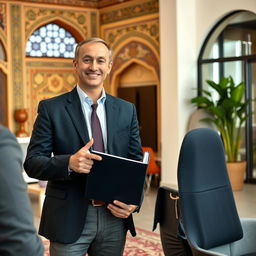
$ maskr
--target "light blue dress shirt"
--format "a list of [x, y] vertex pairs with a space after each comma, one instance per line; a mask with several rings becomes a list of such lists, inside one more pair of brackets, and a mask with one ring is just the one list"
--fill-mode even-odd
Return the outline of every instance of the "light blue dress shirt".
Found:
[[[93, 104], [93, 100], [77, 85], [77, 90], [81, 103], [83, 112], [87, 127], [90, 139], [92, 138], [91, 121], [91, 117], [92, 109], [91, 105]], [[97, 100], [98, 106], [96, 111], [99, 119], [102, 131], [104, 146], [105, 152], [107, 152], [107, 134], [106, 115], [105, 106], [106, 94], [104, 89], [103, 87], [101, 97]]]

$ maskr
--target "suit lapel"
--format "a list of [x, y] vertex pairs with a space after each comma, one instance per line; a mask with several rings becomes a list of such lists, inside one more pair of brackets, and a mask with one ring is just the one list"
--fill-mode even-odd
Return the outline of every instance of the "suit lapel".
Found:
[[70, 92], [69, 96], [68, 94], [66, 109], [72, 121], [72, 122], [81, 138], [84, 144], [86, 144], [89, 140], [88, 130], [86, 124], [84, 116], [82, 110], [80, 99], [78, 95], [76, 87]]
[[113, 137], [115, 133], [116, 129], [116, 119], [118, 116], [119, 109], [116, 104], [115, 105], [114, 99], [112, 96], [107, 94], [106, 97], [105, 107], [106, 109], [107, 130], [107, 147], [108, 153], [112, 154], [112, 146]]

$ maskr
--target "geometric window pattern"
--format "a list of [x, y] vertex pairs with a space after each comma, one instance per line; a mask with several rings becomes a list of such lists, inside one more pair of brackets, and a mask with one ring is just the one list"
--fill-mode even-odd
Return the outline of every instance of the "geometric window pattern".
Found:
[[70, 32], [59, 26], [55, 24], [48, 24], [41, 27], [37, 30], [33, 32], [33, 33], [28, 40], [26, 46], [26, 56], [35, 57], [51, 57], [70, 58], [74, 58], [74, 51], [77, 44], [76, 39], [72, 36]]

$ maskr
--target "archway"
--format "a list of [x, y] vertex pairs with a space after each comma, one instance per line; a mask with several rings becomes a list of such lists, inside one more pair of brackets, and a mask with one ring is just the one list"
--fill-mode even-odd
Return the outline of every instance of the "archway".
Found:
[[[150, 83], [147, 81], [140, 81], [141, 84], [140, 86], [136, 85], [136, 91], [138, 91], [138, 87], [145, 87], [141, 85], [149, 85], [152, 86], [152, 95], [156, 94], [155, 107], [156, 119], [155, 123], [156, 127], [155, 129], [157, 134], [156, 137], [156, 142], [152, 142], [150, 143], [157, 152], [160, 148], [160, 105], [159, 97], [160, 99], [160, 88], [159, 59], [154, 50], [149, 44], [138, 38], [139, 39], [135, 39], [129, 40], [124, 43], [116, 49], [114, 49], [114, 62], [110, 78], [109, 89], [110, 93], [114, 95], [118, 95], [118, 88], [121, 86], [120, 81], [128, 74], [135, 71], [134, 70], [138, 67], [143, 70], [144, 74], [150, 74], [152, 82]], [[146, 102], [146, 98], [142, 99], [142, 104]], [[147, 128], [149, 132], [149, 134], [151, 129]], [[143, 88], [146, 90], [149, 88]], [[140, 108], [138, 111], [140, 114]], [[148, 143], [147, 140], [144, 142]]]
[[157, 99], [157, 87], [155, 78], [150, 70], [139, 64], [133, 61], [127, 68], [123, 70], [119, 77], [119, 86], [117, 96], [135, 104], [137, 112], [138, 119], [140, 127], [140, 131], [142, 143], [143, 146], [151, 147], [155, 151], [157, 151]]

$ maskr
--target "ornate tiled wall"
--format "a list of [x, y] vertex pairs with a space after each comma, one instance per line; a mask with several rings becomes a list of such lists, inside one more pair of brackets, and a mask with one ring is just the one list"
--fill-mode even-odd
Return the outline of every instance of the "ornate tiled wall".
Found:
[[13, 94], [13, 100], [14, 98], [13, 105], [14, 109], [21, 108], [23, 108], [24, 104], [23, 100], [24, 90], [24, 79], [23, 75], [24, 65], [23, 66], [24, 60], [24, 52], [23, 48], [24, 46], [22, 43], [22, 35], [23, 37], [22, 30], [22, 10], [20, 5], [15, 4], [11, 4], [10, 8], [11, 16], [11, 24], [10, 28], [11, 42], [10, 48], [11, 46], [11, 64], [12, 62], [11, 70]]
[[[72, 60], [68, 59], [61, 60], [48, 58], [48, 60], [41, 58], [26, 58], [26, 86], [27, 88], [25, 101], [30, 112], [28, 123], [29, 130], [31, 130], [35, 118], [37, 113], [37, 107], [40, 100], [56, 96], [69, 91], [73, 88], [76, 82], [75, 76], [73, 70]], [[27, 40], [32, 33], [39, 27], [47, 23], [55, 22], [71, 31], [78, 41], [91, 35], [91, 31], [98, 31], [95, 23], [91, 26], [92, 16], [95, 16], [95, 12], [93, 12], [85, 10], [71, 10], [59, 8], [45, 8], [30, 6], [24, 6], [25, 21], [25, 39]]]
[[[23, 1], [0, 0], [0, 36], [7, 53], [7, 65], [6, 63], [8, 85], [9, 89], [9, 99], [8, 103], [9, 113], [8, 117], [11, 130], [15, 130], [15, 122], [13, 118], [13, 111], [17, 108], [24, 108], [28, 109], [29, 115], [29, 119], [27, 123], [27, 130], [31, 132], [33, 122], [35, 118], [38, 102], [42, 99], [47, 98], [61, 94], [72, 89], [75, 83], [75, 77], [73, 71], [72, 60], [67, 60], [44, 58], [29, 58], [25, 56], [25, 50], [26, 42], [30, 35], [39, 27], [50, 22], [54, 22], [70, 31], [79, 41], [86, 37], [97, 36], [101, 36], [110, 43], [114, 50], [114, 54], [115, 60], [113, 68], [113, 72], [119, 72], [129, 62], [133, 60], [153, 70], [157, 80], [159, 81], [159, 37], [158, 0], [148, 0], [128, 1], [118, 5], [99, 9], [94, 8], [72, 7], [57, 5], [43, 4], [31, 3]], [[112, 87], [116, 86], [112, 75], [106, 86], [107, 92], [112, 92]]]
[[[113, 57], [114, 61], [109, 81], [104, 85], [111, 94], [116, 95], [118, 94], [118, 90], [122, 76], [130, 67], [139, 65], [143, 67], [141, 70], [146, 70], [152, 74], [152, 84], [156, 84], [157, 112], [157, 130], [161, 131], [160, 122], [160, 67], [159, 22], [159, 4], [157, 0], [138, 0], [125, 3], [114, 7], [110, 7], [100, 10], [101, 36], [110, 42], [114, 52]], [[157, 133], [158, 148], [160, 148], [160, 132]], [[134, 86], [131, 83], [130, 86]]]
[[6, 9], [7, 7], [5, 3], [0, 3], [0, 37], [4, 44], [6, 44], [6, 40], [7, 28], [6, 20], [7, 16]]
[[78, 33], [82, 38], [87, 37], [90, 33], [90, 12], [83, 10], [80, 11], [76, 10], [67, 10], [59, 8], [44, 8], [38, 7], [24, 6], [25, 20], [25, 38], [27, 39], [32, 33], [34, 31], [39, 27], [44, 24], [48, 23], [52, 21], [58, 21], [65, 25], [71, 26], [72, 31]]
[[30, 117], [28, 121], [29, 127], [32, 127], [35, 118], [37, 113], [37, 108], [38, 104], [41, 100], [53, 97], [64, 93], [69, 91], [73, 89], [76, 83], [76, 79], [75, 75], [73, 71], [73, 65], [71, 60], [61, 61], [57, 62], [45, 61], [33, 61], [31, 60], [26, 62], [26, 76], [30, 78], [27, 81], [27, 88], [29, 88], [27, 95], [28, 108], [30, 109]]
[[[72, 60], [68, 59], [42, 58], [33, 58], [25, 56], [26, 42], [31, 34], [42, 25], [53, 22], [69, 30], [73, 35], [79, 41], [87, 37], [99, 35], [97, 22], [98, 16], [98, 9], [72, 8], [63, 6], [49, 5], [21, 3], [14, 2], [9, 4], [10, 12], [10, 35], [11, 69], [10, 87], [12, 88], [12, 107], [13, 111], [18, 108], [26, 108], [29, 114], [29, 118], [27, 124], [27, 130], [31, 132], [33, 123], [36, 116], [38, 104], [40, 100], [58, 95], [71, 90], [74, 86], [75, 82], [75, 76], [73, 70]], [[4, 16], [0, 16], [1, 20], [0, 26], [4, 26]], [[14, 127], [13, 115], [9, 115]]]
[[[0, 36], [1, 44], [4, 50], [4, 51], [6, 55], [7, 43], [7, 25], [6, 21], [7, 15], [7, 7], [5, 3], [0, 3]], [[5, 70], [5, 74], [6, 72], [7, 66], [7, 62], [3, 59], [0, 58], [0, 67]]]
[[160, 79], [159, 70], [159, 25], [158, 0], [141, 0], [129, 5], [129, 2], [117, 8], [106, 8], [100, 12], [101, 30], [101, 34], [111, 45], [114, 51], [114, 62], [112, 71], [110, 76], [110, 80], [108, 87], [112, 94], [116, 94], [118, 85], [114, 77], [126, 67], [134, 62], [144, 66], [154, 72], [156, 82], [159, 86]]
[[136, 2], [130, 3], [128, 3], [119, 7], [115, 6], [114, 8], [110, 8], [102, 10], [100, 16], [100, 25], [104, 25], [119, 21], [126, 21], [132, 18], [141, 17], [143, 17], [149, 14], [153, 14], [158, 13], [159, 9], [159, 5], [157, 0], [149, 0], [145, 1], [141, 0]]

